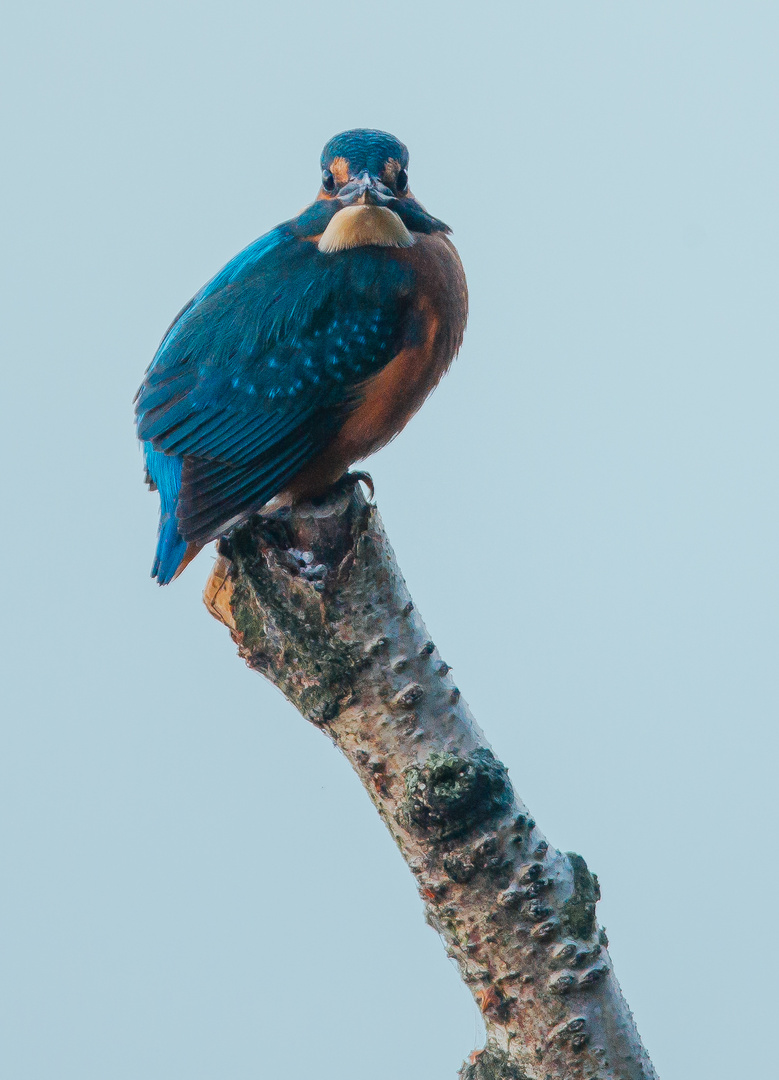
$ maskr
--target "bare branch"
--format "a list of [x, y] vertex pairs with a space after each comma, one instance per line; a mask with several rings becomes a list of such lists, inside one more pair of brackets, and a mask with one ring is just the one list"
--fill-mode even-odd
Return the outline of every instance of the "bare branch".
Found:
[[224, 543], [204, 597], [210, 612], [227, 625], [247, 664], [274, 682], [305, 717], [322, 729], [349, 759], [416, 878], [429, 924], [438, 931], [484, 1015], [488, 1042], [460, 1071], [464, 1080], [657, 1080], [609, 961], [605, 934], [596, 923], [597, 881], [580, 855], [560, 853], [547, 843], [476, 724], [413, 605], [375, 509], [350, 484], [319, 505], [304, 505], [273, 519], [254, 518]]

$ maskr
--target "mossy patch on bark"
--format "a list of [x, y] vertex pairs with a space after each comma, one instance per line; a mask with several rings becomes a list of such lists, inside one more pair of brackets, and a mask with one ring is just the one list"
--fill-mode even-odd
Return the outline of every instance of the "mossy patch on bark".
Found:
[[413, 824], [442, 840], [457, 837], [489, 818], [496, 815], [512, 802], [513, 794], [506, 769], [487, 748], [479, 748], [466, 757], [444, 752], [434, 752], [420, 765], [408, 767], [405, 772], [405, 796], [401, 810], [401, 824]]
[[564, 903], [561, 915], [562, 923], [571, 935], [581, 940], [588, 940], [594, 932], [596, 924], [595, 912], [597, 902], [600, 898], [600, 890], [596, 876], [590, 872], [583, 856], [570, 852], [566, 854], [572, 868], [574, 892], [572, 896]]
[[529, 1080], [525, 1072], [518, 1066], [510, 1061], [506, 1053], [496, 1048], [489, 1047], [477, 1054], [473, 1055], [473, 1060], [465, 1063], [459, 1073], [460, 1080]]
[[351, 694], [352, 677], [357, 661], [351, 650], [331, 630], [326, 599], [313, 583], [302, 577], [291, 577], [284, 589], [279, 588], [278, 575], [289, 572], [273, 561], [273, 547], [267, 541], [264, 551], [254, 532], [258, 527], [254, 521], [236, 531], [231, 539], [231, 557], [236, 567], [232, 609], [237, 631], [241, 634], [241, 649], [253, 668], [272, 678], [293, 704], [308, 718], [317, 723], [326, 722], [338, 714], [340, 703]]

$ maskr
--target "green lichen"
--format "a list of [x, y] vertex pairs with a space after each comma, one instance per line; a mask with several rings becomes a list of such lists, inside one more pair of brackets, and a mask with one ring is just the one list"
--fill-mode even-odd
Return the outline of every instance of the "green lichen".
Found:
[[280, 589], [277, 577], [279, 571], [268, 564], [255, 534], [253, 523], [233, 533], [231, 557], [236, 568], [232, 608], [236, 626], [242, 637], [242, 650], [251, 666], [271, 678], [302, 713], [316, 723], [323, 723], [337, 716], [341, 701], [349, 695], [356, 662], [350, 650], [330, 628], [326, 600], [310, 581], [292, 577]]
[[590, 872], [583, 857], [570, 851], [567, 855], [572, 870], [574, 890], [572, 896], [563, 905], [561, 916], [562, 922], [568, 933], [581, 940], [588, 940], [594, 932], [596, 924], [595, 914], [597, 902], [600, 898], [600, 891], [596, 875]]
[[402, 824], [413, 824], [442, 839], [449, 839], [463, 834], [490, 817], [495, 816], [512, 802], [513, 794], [505, 768], [487, 748], [479, 748], [467, 757], [441, 752], [432, 752], [422, 765], [409, 767], [405, 772], [406, 792], [400, 815]]
[[529, 1080], [526, 1073], [517, 1065], [511, 1062], [505, 1052], [497, 1048], [488, 1047], [476, 1056], [474, 1061], [465, 1063], [459, 1073], [460, 1080]]

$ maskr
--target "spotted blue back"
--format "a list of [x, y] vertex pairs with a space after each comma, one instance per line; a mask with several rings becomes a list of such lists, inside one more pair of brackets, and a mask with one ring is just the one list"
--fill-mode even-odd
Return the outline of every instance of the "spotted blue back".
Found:
[[328, 444], [359, 400], [359, 386], [383, 368], [416, 332], [412, 307], [413, 270], [389, 249], [357, 248], [330, 255], [321, 253], [294, 222], [278, 227], [238, 255], [188, 304], [166, 334], [136, 398], [138, 436], [146, 445], [147, 475], [163, 498], [160, 540], [154, 572], [160, 581], [170, 580], [188, 542], [203, 543], [265, 503]]

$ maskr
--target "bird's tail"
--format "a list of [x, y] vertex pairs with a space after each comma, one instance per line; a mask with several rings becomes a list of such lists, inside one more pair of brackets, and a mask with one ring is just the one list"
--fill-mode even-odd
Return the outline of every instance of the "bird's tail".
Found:
[[168, 584], [175, 576], [187, 552], [187, 542], [180, 536], [175, 515], [168, 513], [161, 516], [157, 547], [151, 572], [151, 576], [156, 579], [160, 585]]
[[148, 441], [144, 446], [147, 477], [150, 487], [157, 490], [160, 496], [160, 521], [157, 547], [151, 575], [161, 585], [168, 584], [176, 575], [187, 554], [188, 545], [179, 532], [176, 511], [181, 481], [182, 459], [156, 451]]

